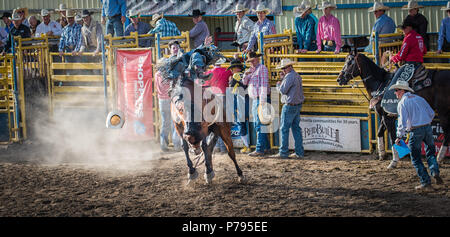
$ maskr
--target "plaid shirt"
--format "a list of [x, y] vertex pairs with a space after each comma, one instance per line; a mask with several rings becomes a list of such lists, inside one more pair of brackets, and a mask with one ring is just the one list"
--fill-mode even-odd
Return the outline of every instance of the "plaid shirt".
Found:
[[243, 84], [248, 85], [248, 91], [250, 98], [255, 99], [259, 98], [264, 99], [268, 97], [264, 97], [270, 94], [269, 81], [268, 71], [267, 67], [262, 64], [257, 65], [259, 66], [253, 67], [253, 66], [249, 69], [251, 73], [247, 75], [243, 78]]
[[59, 46], [58, 48], [60, 52], [70, 52], [74, 51], [78, 52], [82, 46], [83, 40], [81, 31], [82, 27], [81, 25], [74, 23], [72, 26], [70, 25], [65, 26], [62, 31]]
[[162, 18], [156, 22], [156, 24], [155, 28], [149, 31], [148, 34], [151, 34], [160, 33], [162, 37], [177, 36], [181, 34], [181, 33], [177, 27], [176, 24], [170, 21], [165, 19], [166, 18]]
[[252, 50], [255, 44], [256, 43], [257, 43], [258, 36], [262, 31], [263, 35], [267, 35], [276, 34], [276, 29], [274, 23], [266, 18], [261, 24], [258, 20], [254, 25], [254, 27], [250, 37], [250, 40], [248, 45], [247, 50]]

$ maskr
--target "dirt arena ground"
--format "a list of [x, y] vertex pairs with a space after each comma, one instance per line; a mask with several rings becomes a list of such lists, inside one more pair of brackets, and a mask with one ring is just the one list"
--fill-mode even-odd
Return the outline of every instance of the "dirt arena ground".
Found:
[[0, 150], [0, 217], [33, 217], [37, 216], [54, 217], [64, 216], [77, 217], [108, 217], [115, 216], [150, 217], [255, 217], [359, 217], [450, 216], [450, 161], [448, 157], [440, 168], [445, 185], [437, 186], [435, 192], [417, 193], [413, 188], [420, 183], [408, 157], [403, 159], [398, 169], [386, 170], [389, 161], [377, 161], [374, 155], [343, 153], [307, 152], [305, 158], [300, 160], [286, 160], [266, 158], [255, 158], [240, 154], [236, 157], [247, 179], [245, 184], [237, 183], [237, 175], [230, 159], [226, 155], [214, 154], [213, 161], [216, 176], [212, 185], [206, 185], [203, 178], [204, 166], [200, 166], [198, 179], [190, 186], [186, 186], [187, 170], [184, 154], [172, 152], [161, 154], [157, 146], [145, 144], [145, 149], [139, 148], [140, 155], [131, 157], [126, 153], [107, 154], [108, 158], [94, 161], [90, 158], [90, 152], [80, 153], [67, 151], [56, 160], [52, 158], [59, 147], [44, 147], [41, 143], [15, 144]]

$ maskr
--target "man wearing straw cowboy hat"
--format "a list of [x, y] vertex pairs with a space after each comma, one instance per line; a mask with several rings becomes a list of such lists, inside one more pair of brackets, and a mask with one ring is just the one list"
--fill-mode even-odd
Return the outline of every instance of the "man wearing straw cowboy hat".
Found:
[[12, 45], [11, 38], [16, 36], [20, 36], [23, 38], [29, 38], [31, 37], [31, 33], [30, 28], [22, 24], [22, 19], [20, 15], [15, 11], [13, 11], [13, 13], [10, 19], [13, 23], [14, 27], [11, 28], [6, 43], [6, 45], [3, 52], [11, 52], [11, 47]]
[[[131, 32], [138, 32], [138, 35], [145, 34], [149, 32], [151, 28], [149, 24], [145, 22], [139, 20], [140, 16], [140, 14], [136, 11], [132, 9], [130, 9], [128, 14], [128, 18], [130, 18], [131, 22], [127, 27], [124, 34], [125, 36], [129, 36]], [[149, 39], [145, 39], [141, 40], [141, 38], [138, 43], [140, 48], [141, 47], [150, 47], [151, 45], [151, 40]]]
[[39, 37], [42, 35], [40, 34], [45, 34], [48, 36], [60, 36], [62, 31], [62, 28], [60, 24], [55, 21], [51, 20], [51, 16], [49, 11], [46, 9], [42, 9], [40, 15], [44, 21], [40, 24], [39, 24], [36, 30], [35, 37]]
[[331, 14], [331, 10], [336, 9], [336, 5], [331, 3], [325, 0], [319, 8], [322, 12], [323, 10], [324, 16], [320, 17], [318, 25], [317, 34], [316, 39], [317, 49], [316, 53], [320, 53], [322, 51], [334, 51], [335, 54], [339, 53], [342, 45], [341, 36], [340, 23], [338, 19]]
[[152, 16], [152, 19], [150, 23], [154, 28], [147, 33], [150, 34], [154, 34], [159, 33], [161, 37], [164, 37], [177, 36], [181, 34], [180, 30], [178, 28], [175, 23], [164, 18], [163, 14], [161, 13], [159, 14], [157, 13]]
[[[59, 55], [62, 56], [64, 52], [71, 52], [74, 57], [79, 51], [82, 45], [82, 35], [81, 30], [82, 26], [75, 23], [76, 10], [66, 9], [66, 16], [68, 24], [67, 26], [63, 28], [61, 35], [60, 42], [58, 47]], [[78, 58], [67, 57], [68, 60], [73, 62], [78, 60]]]
[[396, 29], [396, 26], [394, 21], [390, 17], [385, 14], [385, 12], [389, 10], [389, 7], [385, 6], [382, 2], [375, 1], [373, 6], [368, 9], [368, 12], [373, 12], [373, 13], [376, 18], [376, 20], [371, 32], [369, 45], [365, 48], [365, 51], [368, 52], [372, 53], [374, 35], [373, 35], [375, 32], [379, 34], [385, 34], [394, 33]]
[[113, 36], [123, 36], [124, 34], [123, 25], [126, 20], [126, 15], [127, 11], [126, 0], [101, 0], [102, 4], [102, 10], [101, 14], [102, 18], [102, 24], [106, 24], [106, 35], [110, 34]]
[[449, 3], [448, 1], [446, 6], [441, 8], [441, 10], [446, 11], [447, 17], [444, 18], [441, 22], [440, 31], [439, 29], [438, 44], [437, 53], [440, 54], [443, 52], [450, 52], [450, 1]]
[[[281, 101], [284, 104], [282, 110], [280, 124], [280, 142], [279, 153], [270, 158], [300, 158], [304, 157], [304, 153], [302, 135], [301, 127], [299, 126], [300, 122], [300, 113], [304, 97], [302, 83], [302, 79], [298, 73], [293, 69], [294, 62], [289, 59], [282, 59], [280, 65], [275, 69], [281, 69], [281, 82], [277, 81], [277, 90], [282, 94]], [[289, 130], [292, 129], [292, 133], [295, 141], [295, 152], [289, 156]]]
[[[86, 9], [82, 11], [82, 13], [83, 25], [81, 31], [83, 39], [83, 43], [80, 49], [80, 52], [94, 52], [95, 55], [99, 53], [101, 50], [101, 40], [103, 33], [103, 29], [101, 25], [98, 21], [94, 21], [92, 18], [92, 13]], [[89, 56], [89, 60], [92, 59]]]
[[28, 27], [30, 27], [30, 25], [26, 16], [28, 15], [28, 9], [24, 7], [19, 7], [14, 10], [19, 14], [19, 15], [22, 21], [22, 25], [23, 24]]
[[57, 20], [58, 24], [59, 22], [62, 28], [63, 28], [67, 25], [68, 25], [67, 19], [65, 14], [66, 14], [67, 7], [65, 3], [61, 3], [63, 4], [60, 4], [58, 9], [55, 9], [56, 12], [59, 12], [60, 16], [61, 17]]
[[258, 4], [255, 10], [253, 11], [257, 13], [258, 20], [255, 24], [250, 39], [249, 43], [245, 51], [246, 53], [254, 50], [254, 46], [257, 45], [257, 41], [258, 37], [262, 31], [263, 35], [267, 35], [276, 34], [276, 30], [275, 26], [273, 22], [266, 18], [267, 15], [270, 14], [271, 10], [267, 8], [262, 4]]
[[251, 109], [257, 138], [255, 151], [249, 154], [251, 156], [262, 156], [270, 150], [270, 146], [268, 138], [267, 133], [264, 132], [263, 125], [259, 117], [258, 112], [258, 108], [264, 104], [269, 101], [268, 95], [270, 95], [269, 78], [268, 70], [266, 66], [260, 63], [259, 57], [263, 55], [253, 52], [249, 52], [247, 62], [251, 64], [251, 67], [244, 74], [242, 81], [243, 84], [248, 86], [248, 91], [249, 97], [253, 100]]
[[251, 19], [246, 16], [246, 13], [250, 10], [247, 8], [242, 4], [237, 4], [234, 10], [232, 10], [232, 13], [236, 14], [237, 18], [236, 24], [235, 25], [236, 39], [234, 43], [236, 47], [237, 47], [241, 50], [247, 48], [250, 37], [255, 24]]
[[419, 96], [411, 93], [415, 92], [409, 87], [408, 82], [400, 80], [388, 89], [395, 90], [395, 96], [399, 99], [398, 108], [399, 115], [398, 119], [396, 144], [400, 146], [400, 142], [408, 130], [410, 136], [408, 146], [411, 151], [410, 155], [412, 163], [415, 168], [420, 180], [421, 185], [415, 187], [416, 190], [432, 190], [431, 181], [427, 171], [422, 162], [421, 157], [421, 147], [422, 141], [424, 142], [428, 166], [432, 175], [435, 179], [437, 184], [442, 184], [443, 181], [439, 175], [439, 169], [435, 154], [435, 147], [431, 123], [435, 115], [434, 111], [426, 101], [426, 100]]
[[311, 6], [309, 5], [302, 4], [294, 8], [294, 14], [299, 15], [295, 19], [295, 27], [296, 31], [298, 48], [297, 53], [305, 53], [308, 51], [313, 51], [317, 49], [316, 44], [316, 34], [315, 30], [316, 28], [316, 24], [313, 18], [309, 15], [311, 11]]
[[189, 35], [192, 40], [194, 44], [194, 48], [196, 48], [201, 45], [204, 41], [210, 34], [208, 27], [205, 21], [203, 21], [202, 16], [206, 14], [206, 12], [203, 12], [198, 9], [194, 9], [192, 13], [192, 15], [188, 15], [188, 16], [193, 18], [192, 19], [195, 25], [189, 32]]
[[420, 13], [419, 14], [419, 9], [424, 7], [417, 3], [417, 1], [409, 1], [408, 4], [403, 6], [401, 10], [408, 10], [410, 14], [406, 17], [404, 21], [408, 20], [413, 22], [415, 26], [414, 27], [413, 29], [422, 36], [425, 42], [427, 49], [429, 49], [429, 39], [427, 33], [428, 22], [425, 16]]

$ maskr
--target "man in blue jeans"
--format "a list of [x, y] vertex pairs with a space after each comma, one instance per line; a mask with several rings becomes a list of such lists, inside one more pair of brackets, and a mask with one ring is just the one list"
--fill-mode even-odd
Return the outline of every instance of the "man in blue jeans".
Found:
[[431, 181], [430, 177], [421, 159], [421, 145], [423, 140], [425, 146], [426, 156], [431, 175], [435, 178], [437, 184], [442, 184], [443, 182], [439, 175], [439, 169], [435, 154], [435, 146], [431, 126], [432, 119], [434, 118], [435, 113], [426, 100], [419, 96], [411, 93], [414, 92], [409, 86], [407, 81], [398, 80], [397, 83], [390, 87], [390, 89], [394, 89], [396, 96], [399, 100], [398, 107], [398, 113], [397, 138], [395, 142], [399, 146], [402, 138], [406, 133], [406, 131], [409, 131], [410, 135], [408, 146], [411, 151], [411, 160], [420, 179], [421, 185], [415, 187], [416, 190], [432, 190]]
[[102, 24], [106, 24], [106, 35], [110, 34], [117, 37], [119, 36], [123, 36], [124, 34], [123, 24], [125, 23], [126, 19], [126, 10], [127, 12], [126, 0], [102, 0]]
[[[277, 82], [277, 90], [282, 94], [281, 101], [284, 104], [282, 110], [280, 132], [281, 132], [279, 153], [275, 155], [271, 156], [271, 158], [300, 158], [304, 157], [304, 153], [302, 135], [300, 124], [300, 113], [304, 97], [302, 85], [302, 79], [298, 73], [294, 70], [292, 65], [295, 63], [289, 59], [283, 59], [277, 69], [281, 69], [280, 75], [282, 80]], [[289, 156], [289, 131], [291, 127], [295, 143], [295, 152]]]

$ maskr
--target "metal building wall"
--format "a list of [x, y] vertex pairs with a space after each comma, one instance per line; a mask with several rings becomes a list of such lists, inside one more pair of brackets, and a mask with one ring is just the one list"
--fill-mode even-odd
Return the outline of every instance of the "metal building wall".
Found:
[[[375, 21], [375, 18], [372, 13], [368, 13], [368, 8], [359, 8], [355, 9], [335, 9], [332, 14], [340, 20], [342, 35], [354, 35], [369, 34]], [[429, 20], [428, 32], [439, 32], [440, 23], [444, 17], [445, 12], [440, 10], [441, 6], [427, 6], [419, 11]], [[277, 27], [277, 31], [287, 28], [294, 30], [294, 21], [295, 17], [292, 11], [283, 10], [284, 15], [275, 17], [275, 23]], [[391, 8], [386, 14], [389, 16], [399, 25], [408, 14], [408, 11], [400, 9], [402, 7]], [[353, 4], [366, 3], [373, 4], [374, 0], [334, 0], [334, 4]], [[301, 0], [283, 0], [283, 4], [284, 8], [289, 8], [289, 6], [295, 6], [300, 4]], [[319, 10], [313, 10], [313, 13], [319, 18], [324, 14]], [[382, 1], [383, 3], [390, 2], [401, 2], [408, 3], [404, 0], [389, 0], [387, 1]], [[322, 0], [311, 0], [311, 3], [321, 4]], [[433, 1], [436, 2], [443, 2], [441, 1]]]

